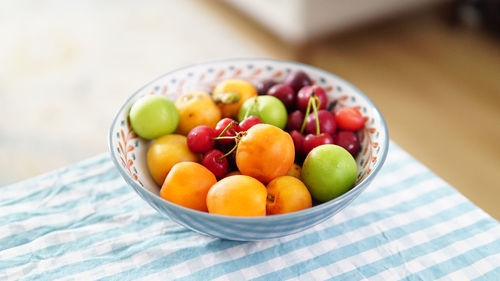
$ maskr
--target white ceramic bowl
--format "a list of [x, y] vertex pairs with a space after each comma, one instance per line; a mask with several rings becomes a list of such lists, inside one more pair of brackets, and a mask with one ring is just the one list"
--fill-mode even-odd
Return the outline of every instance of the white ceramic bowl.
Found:
[[[281, 237], [307, 229], [331, 217], [352, 202], [368, 185], [374, 178], [384, 163], [387, 154], [389, 137], [386, 124], [380, 112], [370, 99], [354, 86], [331, 73], [306, 65], [293, 62], [264, 59], [233, 59], [192, 65], [166, 74], [150, 82], [127, 99], [117, 113], [112, 123], [109, 135], [109, 144], [112, 160], [127, 183], [149, 204], [160, 213], [184, 226], [200, 233], [225, 239], [246, 241], [267, 239]], [[345, 194], [332, 200], [305, 210], [287, 214], [262, 217], [235, 217], [210, 214], [182, 207], [162, 199], [159, 195], [159, 187], [149, 174], [146, 162], [146, 154], [150, 141], [137, 137], [131, 129], [128, 119], [128, 113], [131, 106], [139, 97], [146, 95], [163, 95], [173, 100], [183, 93], [194, 90], [211, 91], [219, 81], [230, 78], [239, 78], [254, 83], [267, 79], [283, 81], [288, 73], [297, 70], [305, 71], [316, 84], [324, 88], [330, 101], [337, 100], [336, 106], [356, 106], [366, 118], [365, 126], [360, 133], [361, 151], [356, 159], [358, 166], [358, 177], [355, 186]]]

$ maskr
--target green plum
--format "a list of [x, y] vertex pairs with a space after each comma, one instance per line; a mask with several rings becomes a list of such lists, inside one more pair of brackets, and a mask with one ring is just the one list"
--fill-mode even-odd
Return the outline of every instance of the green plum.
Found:
[[132, 106], [129, 113], [130, 122], [133, 130], [138, 136], [148, 139], [154, 139], [164, 135], [169, 134], [175, 131], [179, 122], [179, 114], [173, 102], [164, 96], [154, 95], [147, 95], [138, 99]]
[[247, 115], [248, 116], [253, 115], [259, 117], [263, 123], [273, 125], [282, 129], [285, 129], [287, 122], [288, 117], [286, 108], [284, 104], [277, 98], [273, 96], [264, 95], [260, 96], [254, 97], [245, 101], [241, 107], [238, 114], [238, 118], [239, 122], [243, 121]]
[[312, 197], [318, 201], [325, 202], [337, 197], [345, 193], [355, 184], [357, 173], [357, 165], [351, 154], [346, 150], [340, 146], [331, 144], [324, 144], [316, 147], [310, 151], [305, 160], [302, 168], [301, 177], [311, 193]]

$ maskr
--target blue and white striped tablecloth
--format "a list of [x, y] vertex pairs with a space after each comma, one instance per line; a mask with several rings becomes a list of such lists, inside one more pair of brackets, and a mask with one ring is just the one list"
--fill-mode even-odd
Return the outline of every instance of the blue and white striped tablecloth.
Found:
[[0, 280], [169, 280], [173, 279], [188, 280], [283, 280], [287, 279], [318, 280], [330, 279], [335, 280], [500, 280], [500, 224], [392, 142], [389, 155], [385, 165], [370, 187], [353, 204], [331, 219], [307, 231], [280, 239], [256, 242], [234, 242], [203, 236], [188, 230], [159, 215], [127, 186], [107, 155], [99, 156], [55, 172], [16, 184], [0, 188]]

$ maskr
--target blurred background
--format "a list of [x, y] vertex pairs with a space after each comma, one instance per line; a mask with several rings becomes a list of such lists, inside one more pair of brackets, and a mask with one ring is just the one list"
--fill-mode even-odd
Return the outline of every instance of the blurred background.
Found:
[[494, 217], [500, 219], [500, 186], [497, 175], [500, 167], [500, 1], [388, 0], [369, 1], [357, 0], [286, 0], [248, 1], [242, 0], [212, 1], [192, 0], [102, 1], [0, 0], [0, 186], [9, 184], [60, 168], [90, 157], [107, 152], [107, 134], [114, 114], [125, 100], [137, 89], [159, 75], [189, 64], [231, 57], [262, 57], [301, 61], [337, 74], [360, 88], [378, 105], [388, 122], [390, 138]]

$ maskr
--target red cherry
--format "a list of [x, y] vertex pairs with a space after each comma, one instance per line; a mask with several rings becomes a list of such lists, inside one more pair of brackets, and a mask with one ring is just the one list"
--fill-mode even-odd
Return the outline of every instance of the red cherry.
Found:
[[304, 113], [299, 110], [296, 110], [289, 114], [287, 124], [287, 131], [291, 132], [291, 131], [295, 130], [300, 131], [301, 129], [302, 123], [304, 119]]
[[346, 107], [339, 108], [334, 114], [334, 116], [338, 126], [341, 129], [352, 131], [356, 131], [364, 127], [365, 120], [361, 113], [357, 109], [353, 107]]
[[297, 105], [298, 109], [304, 112], [307, 110], [307, 106], [309, 101], [309, 99], [312, 95], [313, 90], [319, 99], [320, 101], [320, 105], [318, 109], [325, 109], [327, 105], [327, 98], [326, 93], [321, 87], [317, 86], [306, 86], [302, 88], [301, 88], [297, 94]]
[[359, 140], [355, 132], [351, 131], [338, 131], [334, 138], [334, 143], [344, 148], [345, 149], [352, 154], [355, 158], [359, 152], [360, 148], [360, 145]]
[[238, 127], [239, 131], [246, 131], [255, 125], [263, 123], [259, 117], [252, 115], [248, 117], [241, 122]]
[[215, 149], [208, 151], [204, 156], [201, 162], [203, 166], [204, 166], [208, 169], [219, 179], [226, 175], [228, 171], [228, 161], [224, 156], [223, 158], [224, 154], [220, 151]]
[[275, 97], [282, 101], [288, 110], [291, 110], [294, 106], [295, 97], [295, 93], [294, 89], [287, 85], [281, 84], [276, 84], [268, 90], [267, 94]]
[[266, 81], [259, 82], [257, 85], [257, 91], [259, 95], [263, 95], [267, 94], [269, 89], [276, 84], [276, 82], [272, 80], [264, 80]]
[[[219, 136], [226, 127], [233, 122], [234, 122], [232, 127], [227, 130], [222, 136], [225, 137], [232, 137], [236, 136], [236, 131], [238, 123], [234, 120], [230, 118], [223, 118], [217, 123], [215, 128], [216, 136], [216, 137]], [[221, 139], [216, 141], [220, 144], [223, 145], [231, 145], [235, 143], [235, 139]]]
[[290, 136], [291, 136], [294, 143], [295, 150], [295, 154], [298, 155], [304, 155], [304, 135], [302, 134], [297, 130], [293, 130], [290, 132]]
[[302, 87], [312, 85], [312, 82], [308, 75], [302, 71], [294, 71], [296, 72], [291, 72], [285, 79], [285, 80], [284, 84], [290, 86], [294, 91], [295, 92], [299, 91]]
[[216, 137], [216, 133], [214, 129], [205, 125], [201, 125], [194, 128], [188, 133], [187, 138], [187, 143], [188, 147], [192, 152], [199, 153], [204, 153], [208, 151], [214, 147], [215, 142], [212, 138]]
[[320, 145], [327, 144], [333, 144], [334, 142], [332, 137], [328, 134], [323, 133], [318, 135], [310, 134], [309, 134], [305, 137], [303, 147], [304, 145], [304, 150], [305, 154], [307, 154], [314, 148]]
[[[329, 134], [333, 136], [335, 134], [336, 130], [336, 124], [335, 119], [332, 113], [326, 110], [318, 110], [318, 116], [320, 128], [320, 133], [324, 133]], [[306, 123], [305, 131], [310, 134], [315, 134], [316, 132], [316, 120], [315, 115], [316, 114], [312, 113], [308, 116]]]

